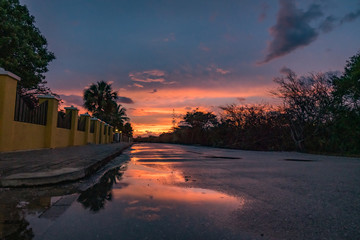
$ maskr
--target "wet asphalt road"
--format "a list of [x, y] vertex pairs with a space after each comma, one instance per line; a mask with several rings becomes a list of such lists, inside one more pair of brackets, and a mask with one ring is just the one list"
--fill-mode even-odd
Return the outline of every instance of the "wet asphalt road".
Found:
[[242, 151], [178, 145], [160, 144], [136, 144], [94, 177], [81, 182], [53, 187], [26, 189], [0, 190], [0, 236], [4, 239], [360, 239], [360, 159], [323, 156], [295, 153]]

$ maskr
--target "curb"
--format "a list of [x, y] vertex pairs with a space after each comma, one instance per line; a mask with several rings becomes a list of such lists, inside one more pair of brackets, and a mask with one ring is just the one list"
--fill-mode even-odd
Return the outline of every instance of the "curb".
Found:
[[[94, 173], [113, 159], [118, 156], [126, 149], [132, 146], [135, 143], [132, 143], [123, 147], [117, 151], [106, 157], [84, 168], [63, 168], [55, 170], [49, 172], [31, 173], [22, 173], [13, 175], [0, 179], [0, 187], [28, 187], [37, 186], [58, 184], [59, 183], [76, 181], [89, 176]], [[35, 177], [34, 175], [39, 175]]]

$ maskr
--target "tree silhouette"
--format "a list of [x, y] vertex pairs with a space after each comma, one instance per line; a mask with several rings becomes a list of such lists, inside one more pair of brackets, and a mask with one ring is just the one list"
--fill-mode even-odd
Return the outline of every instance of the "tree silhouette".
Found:
[[[289, 121], [290, 125], [292, 139], [295, 143], [297, 150], [304, 151], [304, 143], [307, 138], [317, 134], [322, 123], [329, 121], [332, 117], [329, 107], [332, 103], [332, 87], [331, 82], [332, 76], [329, 74], [325, 74], [319, 73], [304, 77], [298, 77], [294, 72], [290, 71], [286, 77], [277, 78], [273, 80], [280, 86], [272, 93], [283, 100], [284, 110]], [[306, 134], [306, 132], [311, 133], [311, 135]], [[310, 132], [307, 128], [311, 128]]]
[[129, 119], [126, 114], [126, 109], [119, 104], [117, 104], [117, 105], [111, 113], [111, 118], [110, 123], [115, 127], [119, 129], [122, 129], [124, 126], [124, 122], [129, 120]]
[[111, 84], [109, 84], [103, 81], [101, 81], [91, 85], [84, 90], [83, 98], [84, 102], [84, 107], [91, 112], [94, 116], [103, 120], [103, 121], [110, 122], [113, 114], [117, 109], [117, 103], [115, 102], [118, 97], [116, 92], [113, 92]]
[[359, 112], [360, 110], [360, 52], [355, 55], [348, 60], [343, 73], [342, 76], [334, 78], [334, 95], [337, 102], [341, 107], [345, 107], [349, 110], [353, 110]]
[[21, 6], [18, 0], [0, 0], [0, 67], [1, 67], [21, 77], [21, 81], [18, 82], [18, 92], [29, 102], [34, 102], [35, 100], [32, 94], [44, 94], [51, 93], [53, 94], [49, 88], [44, 86], [46, 83], [44, 74], [48, 71], [47, 65], [55, 58], [54, 54], [47, 49], [47, 41], [38, 28], [34, 26], [35, 18], [29, 12], [26, 6]]

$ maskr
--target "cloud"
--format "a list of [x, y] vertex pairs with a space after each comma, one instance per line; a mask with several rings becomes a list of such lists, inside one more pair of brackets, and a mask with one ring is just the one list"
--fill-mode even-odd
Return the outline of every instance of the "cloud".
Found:
[[219, 68], [216, 68], [216, 72], [222, 74], [222, 75], [226, 75], [227, 74], [231, 72], [228, 70], [223, 69]]
[[348, 14], [343, 17], [340, 21], [340, 25], [341, 24], [348, 22], [354, 21], [356, 18], [360, 17], [360, 9], [355, 12], [348, 13]]
[[135, 83], [132, 85], [139, 88], [143, 88], [144, 86], [140, 84]]
[[280, 69], [279, 73], [280, 71], [281, 74], [288, 75], [294, 72], [289, 68], [285, 66], [284, 66]]
[[177, 83], [176, 81], [172, 81], [170, 82], [164, 82], [163, 84], [167, 85], [171, 85]]
[[215, 64], [212, 64], [208, 67], [207, 68], [208, 71], [218, 73], [222, 75], [225, 75], [231, 72], [228, 70], [226, 70], [216, 66]]
[[340, 26], [346, 23], [351, 22], [355, 20], [359, 17], [360, 17], [360, 9], [354, 12], [351, 12], [345, 15], [339, 20], [333, 16], [329, 16], [322, 21], [319, 27], [320, 30], [322, 30], [322, 32], [327, 33], [333, 30], [336, 26]]
[[242, 97], [237, 97], [237, 99], [236, 97], [237, 101], [242, 102], [246, 101], [246, 98]]
[[157, 89], [152, 89], [154, 90], [149, 93], [156, 93], [157, 91]]
[[277, 15], [277, 21], [275, 25], [270, 28], [270, 33], [273, 37], [273, 40], [269, 43], [267, 51], [268, 52], [265, 58], [261, 63], [266, 63], [274, 59], [288, 54], [298, 48], [303, 47], [308, 45], [315, 40], [318, 36], [318, 30], [309, 25], [311, 21], [323, 15], [319, 5], [313, 4], [305, 11], [296, 8], [294, 0], [279, 0], [280, 5], [280, 9]]
[[335, 24], [337, 20], [336, 18], [332, 16], [329, 16], [325, 18], [326, 19], [322, 21], [319, 27], [320, 30], [322, 30], [322, 32], [327, 33], [331, 31], [335, 28]]
[[205, 52], [209, 52], [210, 50], [211, 49], [204, 44], [205, 43], [200, 43], [199, 45], [199, 49]]
[[176, 40], [175, 35], [174, 33], [170, 33], [168, 36], [163, 39], [164, 42], [175, 41]]
[[60, 95], [60, 98], [63, 99], [66, 105], [73, 105], [82, 106], [83, 104], [83, 97], [78, 95]]
[[131, 80], [138, 82], [150, 83], [155, 82], [160, 83], [164, 83], [166, 82], [165, 77], [165, 72], [161, 70], [153, 69], [155, 70], [149, 70], [141, 72], [133, 72], [129, 73], [129, 76]]
[[122, 103], [133, 104], [134, 102], [131, 98], [125, 97], [118, 97], [118, 98], [117, 102]]

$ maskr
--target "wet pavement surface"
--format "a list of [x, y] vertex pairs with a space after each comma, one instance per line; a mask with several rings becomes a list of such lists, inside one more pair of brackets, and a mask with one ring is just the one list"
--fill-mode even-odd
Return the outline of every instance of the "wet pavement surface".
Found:
[[360, 159], [322, 156], [294, 153], [241, 151], [189, 146], [162, 144], [136, 144], [112, 161], [103, 169], [90, 178], [78, 182], [50, 187], [0, 189], [0, 239], [360, 239]]

